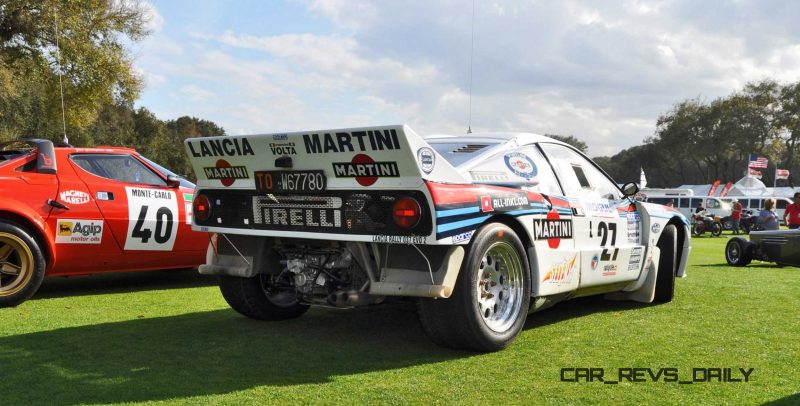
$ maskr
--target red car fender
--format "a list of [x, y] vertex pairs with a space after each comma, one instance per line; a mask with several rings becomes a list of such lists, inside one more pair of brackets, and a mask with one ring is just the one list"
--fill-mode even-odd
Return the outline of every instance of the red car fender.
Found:
[[24, 226], [33, 226], [34, 230], [38, 235], [39, 242], [44, 242], [46, 251], [45, 255], [48, 259], [46, 269], [48, 271], [53, 268], [56, 261], [56, 256], [55, 237], [40, 214], [35, 211], [25, 204], [14, 199], [0, 196], [0, 218], [3, 213], [11, 213], [10, 220], [21, 217], [27, 224], [21, 224]]

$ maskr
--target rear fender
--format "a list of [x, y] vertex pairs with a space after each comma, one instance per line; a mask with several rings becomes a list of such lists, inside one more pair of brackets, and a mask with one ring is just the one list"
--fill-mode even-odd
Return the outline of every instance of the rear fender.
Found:
[[33, 237], [38, 241], [47, 259], [47, 271], [53, 268], [56, 262], [56, 256], [55, 237], [40, 214], [21, 202], [7, 197], [0, 197], [0, 219], [8, 220], [24, 227], [34, 233]]

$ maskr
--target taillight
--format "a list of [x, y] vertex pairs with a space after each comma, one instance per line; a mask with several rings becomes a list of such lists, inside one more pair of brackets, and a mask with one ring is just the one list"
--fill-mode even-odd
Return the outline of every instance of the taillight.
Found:
[[410, 197], [403, 197], [396, 200], [393, 206], [393, 210], [392, 210], [394, 222], [401, 228], [410, 229], [418, 224], [421, 216], [421, 211], [419, 203], [414, 199]]
[[198, 195], [194, 197], [193, 204], [193, 214], [198, 221], [205, 222], [211, 215], [211, 207], [209, 199], [204, 195]]

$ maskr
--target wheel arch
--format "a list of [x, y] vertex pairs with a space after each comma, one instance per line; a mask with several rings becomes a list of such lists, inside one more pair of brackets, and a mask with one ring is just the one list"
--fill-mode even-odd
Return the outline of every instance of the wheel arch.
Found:
[[676, 228], [677, 246], [678, 248], [676, 254], [676, 263], [678, 268], [676, 274], [678, 277], [682, 277], [685, 273], [686, 261], [688, 257], [690, 246], [689, 242], [690, 236], [690, 231], [687, 224], [684, 223], [681, 218], [676, 216], [671, 218], [667, 223], [667, 225], [674, 225]]
[[46, 262], [46, 270], [49, 270], [55, 262], [55, 248], [51, 242], [51, 239], [47, 238], [47, 233], [43, 222], [37, 222], [27, 216], [17, 212], [11, 211], [3, 208], [0, 212], [0, 219], [12, 223], [29, 231], [34, 239], [42, 249]]

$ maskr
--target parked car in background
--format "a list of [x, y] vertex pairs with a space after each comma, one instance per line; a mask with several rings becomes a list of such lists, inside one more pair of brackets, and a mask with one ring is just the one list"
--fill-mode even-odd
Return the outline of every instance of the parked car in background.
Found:
[[[764, 207], [764, 201], [771, 197], [767, 196], [755, 197], [751, 196], [728, 196], [720, 199], [724, 202], [732, 205], [732, 201], [735, 197], [742, 205], [744, 210], [749, 210], [756, 216]], [[776, 201], [775, 209], [781, 224], [783, 221], [783, 216], [788, 205], [792, 203], [792, 200], [786, 197], [773, 197]], [[731, 230], [731, 221], [729, 216], [721, 218], [724, 230]]]
[[209, 235], [191, 230], [193, 190], [194, 185], [150, 161], [132, 149], [109, 147], [88, 148], [54, 147], [51, 141], [34, 140], [34, 147], [0, 150], [0, 307], [14, 306], [29, 298], [36, 292], [45, 276], [68, 276], [114, 271], [149, 270], [194, 267], [204, 262]]
[[186, 139], [186, 148], [199, 182], [193, 210], [195, 229], [215, 233], [207, 263], [199, 267], [201, 273], [219, 275], [222, 295], [234, 310], [254, 319], [275, 320], [299, 317], [312, 305], [348, 308], [381, 303], [388, 296], [417, 297], [419, 319], [432, 341], [445, 346], [482, 351], [498, 351], [513, 342], [529, 314], [570, 298], [596, 294], [610, 294], [612, 298], [647, 302], [670, 302], [674, 296], [675, 278], [683, 276], [690, 248], [688, 220], [674, 208], [633, 200], [639, 188], [631, 182], [621, 188], [596, 164], [570, 145], [540, 135], [512, 133], [419, 136], [406, 125], [273, 134]]
[[773, 231], [754, 231], [749, 234], [749, 241], [741, 237], [734, 237], [729, 240], [725, 249], [725, 255], [727, 263], [732, 266], [746, 266], [753, 260], [772, 262], [781, 265], [800, 266], [800, 230], [775, 230]]
[[692, 218], [695, 213], [698, 203], [702, 204], [703, 208], [707, 211], [707, 215], [712, 217], [717, 216], [723, 219], [730, 216], [732, 209], [731, 203], [723, 198], [713, 197], [694, 196], [672, 195], [662, 195], [647, 193], [646, 198], [647, 202], [665, 205], [672, 201], [675, 208], [688, 218]]

